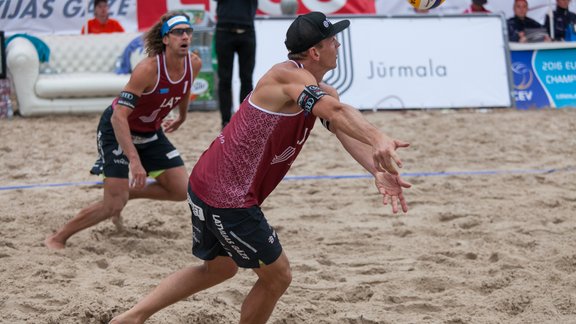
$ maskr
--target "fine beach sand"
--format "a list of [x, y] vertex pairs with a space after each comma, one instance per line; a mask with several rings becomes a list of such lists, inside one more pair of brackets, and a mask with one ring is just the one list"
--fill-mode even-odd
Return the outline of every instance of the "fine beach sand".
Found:
[[[270, 223], [275, 227], [292, 265], [293, 283], [280, 300], [269, 322], [274, 324], [379, 323], [576, 323], [576, 109], [526, 111], [496, 109], [492, 110], [447, 110], [363, 113], [365, 117], [392, 136], [410, 142], [412, 147], [398, 151], [405, 165], [403, 173], [414, 186], [405, 192], [410, 210], [407, 215], [393, 215], [389, 206], [383, 206], [370, 178], [336, 177], [284, 180], [262, 206]], [[191, 255], [190, 213], [186, 204], [143, 200], [130, 201], [122, 214], [126, 231], [119, 233], [109, 220], [71, 237], [65, 250], [53, 251], [42, 246], [45, 237], [103, 194], [97, 178], [87, 173], [96, 157], [95, 130], [99, 115], [20, 118], [0, 121], [0, 323], [105, 323], [134, 304], [170, 273], [201, 262]], [[223, 324], [238, 322], [241, 302], [257, 278], [251, 270], [240, 270], [235, 278], [171, 306], [153, 316], [147, 323], [180, 323]], [[318, 123], [288, 176], [334, 176], [366, 174]], [[192, 112], [181, 129], [169, 136], [182, 154], [189, 170], [218, 132], [220, 119], [217, 112]]]

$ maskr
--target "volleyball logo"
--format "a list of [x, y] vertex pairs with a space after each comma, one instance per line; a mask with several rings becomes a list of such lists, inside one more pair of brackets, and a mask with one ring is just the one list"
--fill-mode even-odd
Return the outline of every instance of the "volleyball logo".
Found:
[[426, 10], [435, 8], [441, 5], [444, 1], [445, 0], [408, 0], [408, 3], [416, 9], [422, 10]]

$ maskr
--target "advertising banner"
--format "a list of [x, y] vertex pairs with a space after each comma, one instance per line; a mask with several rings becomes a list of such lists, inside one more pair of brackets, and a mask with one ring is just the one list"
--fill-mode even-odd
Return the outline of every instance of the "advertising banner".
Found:
[[[138, 22], [140, 30], [145, 30], [155, 23], [160, 16], [168, 10], [188, 10], [192, 11], [199, 10], [204, 10], [214, 20], [216, 5], [216, 0], [164, 0], [162, 1], [149, 1], [144, 5], [138, 5]], [[312, 11], [320, 11], [326, 14], [375, 14], [375, 0], [298, 0], [298, 9], [297, 14], [306, 13]], [[257, 16], [278, 16], [282, 15], [280, 4], [280, 0], [259, 0]], [[201, 24], [205, 24], [205, 21], [199, 22]], [[139, 0], [139, 3], [143, 3], [143, 0]]]
[[515, 50], [511, 51], [511, 64], [514, 81], [514, 94], [517, 108], [524, 109], [554, 107], [558, 108], [567, 107], [576, 107], [576, 44], [571, 48], [553, 48], [551, 43], [547, 49], [537, 49]]
[[[338, 35], [340, 43], [337, 68], [326, 75], [325, 81], [337, 88], [341, 96], [341, 100], [361, 109], [443, 108], [460, 107], [509, 107], [513, 105], [507, 48], [502, 31], [503, 22], [500, 16], [474, 16], [399, 17], [363, 16], [346, 17], [352, 21], [350, 27]], [[258, 80], [271, 66], [288, 58], [284, 44], [285, 34], [291, 20], [283, 19], [258, 19], [256, 26], [258, 47], [254, 80]], [[334, 22], [344, 17], [339, 16], [330, 18]]]
[[[0, 0], [0, 30], [4, 30], [8, 36], [19, 33], [25, 33], [34, 35], [51, 34], [80, 34], [81, 29], [88, 19], [93, 19], [93, 0]], [[109, 0], [110, 13], [110, 17], [119, 20], [126, 31], [137, 31], [136, 8], [136, 0]]]
[[[93, 17], [93, 0], [0, 0], [0, 30], [4, 30], [8, 36], [17, 33], [46, 34], [77, 34], [86, 20]], [[168, 10], [180, 9], [204, 11], [207, 17], [214, 17], [216, 0], [109, 0], [110, 12], [111, 17], [120, 21], [127, 32], [146, 31], [158, 18]], [[298, 14], [313, 11], [321, 11], [327, 14], [345, 14], [412, 15], [416, 14], [406, 0], [298, 0], [299, 5]], [[527, 15], [543, 24], [545, 15], [549, 14], [556, 6], [555, 1], [547, 0], [529, 0], [530, 8]], [[439, 7], [430, 11], [431, 14], [440, 15], [460, 14], [470, 6], [470, 0], [448, 0]], [[503, 14], [505, 18], [513, 17], [513, 0], [488, 1], [486, 8], [497, 14]], [[265, 16], [281, 16], [280, 0], [259, 0], [259, 8], [258, 15]], [[576, 12], [576, 2], [572, 1], [569, 7], [571, 11]]]
[[[0, 0], [0, 30], [4, 30], [9, 35], [18, 33], [41, 34], [79, 34], [83, 24], [89, 19], [93, 18], [93, 0]], [[200, 25], [205, 25], [215, 16], [216, 0], [109, 0], [110, 17], [119, 20], [126, 32], [144, 31], [154, 24], [161, 16], [169, 10], [185, 10], [194, 14], [194, 23]], [[375, 14], [375, 0], [298, 0], [299, 6], [298, 13], [305, 13], [311, 11], [321, 11], [327, 14]], [[259, 0], [258, 16], [281, 16], [280, 0]]]

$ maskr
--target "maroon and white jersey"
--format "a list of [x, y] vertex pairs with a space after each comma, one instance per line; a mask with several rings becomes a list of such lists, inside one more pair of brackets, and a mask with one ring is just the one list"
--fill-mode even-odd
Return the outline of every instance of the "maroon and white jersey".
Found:
[[[131, 131], [142, 132], [153, 132], [161, 128], [162, 121], [169, 113], [172, 109], [178, 105], [190, 89], [193, 81], [192, 67], [189, 54], [185, 62], [185, 71], [179, 80], [171, 80], [167, 71], [165, 60], [165, 53], [156, 56], [157, 68], [158, 73], [155, 86], [152, 90], [141, 95], [133, 111], [128, 118], [129, 127]], [[116, 105], [118, 98], [113, 101], [112, 108]]]
[[237, 112], [233, 116], [231, 121], [203, 154], [192, 170], [190, 181], [192, 191], [207, 204], [217, 208], [245, 208], [261, 204], [283, 178], [301, 150], [314, 125], [316, 117], [304, 111], [292, 114], [275, 113], [254, 105], [251, 101], [249, 96], [243, 102]]

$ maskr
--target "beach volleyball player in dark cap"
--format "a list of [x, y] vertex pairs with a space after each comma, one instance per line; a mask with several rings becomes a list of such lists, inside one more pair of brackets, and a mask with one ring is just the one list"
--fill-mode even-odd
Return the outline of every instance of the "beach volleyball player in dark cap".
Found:
[[236, 114], [199, 159], [189, 178], [188, 201], [192, 212], [193, 242], [193, 254], [204, 261], [202, 265], [190, 266], [168, 276], [149, 294], [129, 310], [113, 319], [112, 323], [141, 323], [158, 311], [182, 299], [232, 278], [240, 267], [253, 269], [258, 278], [241, 306], [240, 323], [265, 323], [272, 313], [277, 302], [289, 286], [292, 278], [289, 261], [281, 246], [278, 234], [268, 223], [260, 207], [263, 202], [283, 178], [301, 150], [318, 118], [339, 140], [352, 157], [374, 176], [376, 187], [383, 196], [384, 204], [391, 203], [394, 214], [400, 209], [407, 213], [407, 205], [403, 195], [403, 188], [409, 188], [410, 184], [401, 179], [396, 168], [403, 165], [395, 150], [408, 144], [388, 136], [366, 121], [358, 110], [349, 105], [340, 102], [336, 90], [322, 82], [324, 75], [336, 67], [339, 43], [335, 35], [350, 26], [347, 19], [333, 24], [319, 11], [296, 17], [287, 31], [285, 44], [289, 52], [288, 60], [275, 65], [263, 75], [250, 95], [244, 100]]

